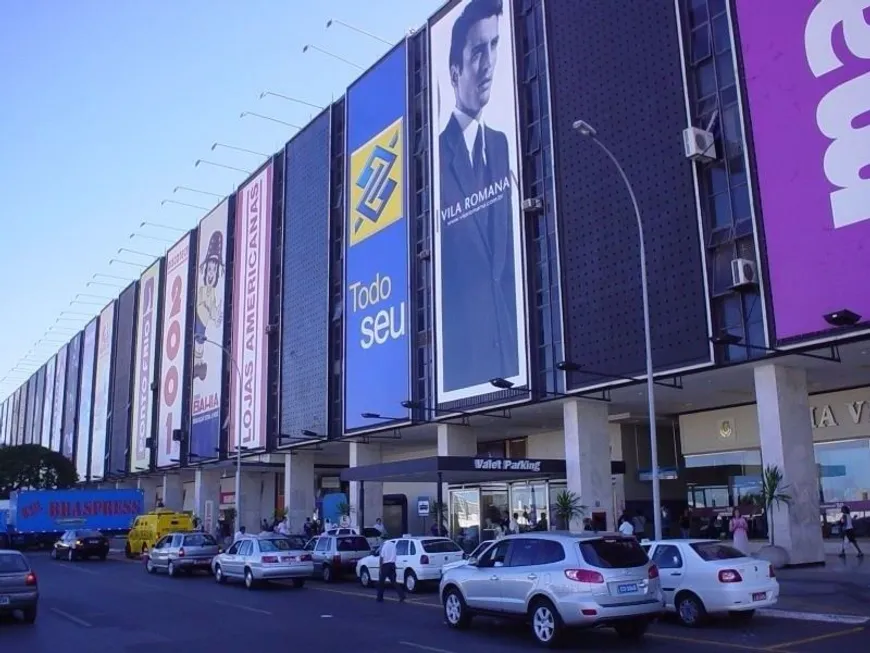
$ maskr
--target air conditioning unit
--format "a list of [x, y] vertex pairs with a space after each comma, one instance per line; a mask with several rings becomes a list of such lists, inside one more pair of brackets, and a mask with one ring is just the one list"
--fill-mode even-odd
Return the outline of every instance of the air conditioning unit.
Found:
[[711, 132], [695, 127], [689, 127], [683, 131], [683, 140], [685, 157], [695, 161], [701, 162], [712, 161], [717, 159], [716, 149], [714, 136]]
[[744, 258], [736, 258], [731, 261], [731, 265], [732, 287], [736, 288], [748, 286], [757, 284], [757, 272], [755, 262]]

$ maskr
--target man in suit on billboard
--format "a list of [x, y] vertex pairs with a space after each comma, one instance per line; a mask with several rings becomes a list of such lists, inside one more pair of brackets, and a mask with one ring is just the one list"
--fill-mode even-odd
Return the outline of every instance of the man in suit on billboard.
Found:
[[[518, 374], [516, 272], [514, 262], [512, 176], [507, 135], [486, 125], [484, 110], [489, 102], [498, 56], [500, 18], [503, 12], [503, 0], [469, 0], [453, 25], [449, 55], [450, 78], [455, 97], [455, 107], [439, 138], [440, 149], [441, 269], [443, 379], [445, 390], [452, 390], [482, 384], [495, 377], [509, 378]], [[497, 107], [513, 116], [515, 106]]]

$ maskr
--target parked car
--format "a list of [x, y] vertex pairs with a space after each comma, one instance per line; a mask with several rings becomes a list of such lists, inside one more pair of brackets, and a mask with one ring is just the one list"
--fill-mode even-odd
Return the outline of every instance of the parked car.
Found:
[[220, 547], [212, 535], [198, 532], [181, 532], [167, 534], [159, 540], [146, 556], [145, 563], [145, 568], [147, 572], [152, 574], [164, 569], [170, 577], [175, 577], [182, 571], [189, 575], [196, 571], [205, 571], [210, 573], [213, 558], [220, 553]]
[[10, 550], [0, 550], [0, 616], [20, 611], [25, 623], [32, 624], [36, 621], [39, 598], [38, 584], [36, 575], [33, 571], [26, 557], [21, 552]]
[[64, 559], [71, 561], [96, 557], [105, 562], [110, 548], [110, 540], [99, 531], [93, 530], [68, 530], [55, 542], [49, 556], [54, 559]]
[[535, 532], [504, 537], [493, 543], [475, 562], [445, 570], [440, 586], [440, 594], [447, 623], [452, 628], [466, 628], [477, 613], [528, 621], [537, 643], [547, 647], [555, 646], [568, 628], [610, 626], [623, 638], [641, 639], [651, 621], [663, 611], [664, 604], [656, 566], [652, 564], [634, 537], [626, 537], [616, 533], [585, 533], [579, 534]]
[[325, 582], [329, 583], [348, 573], [353, 573], [359, 560], [366, 556], [371, 554], [372, 550], [366, 538], [360, 535], [344, 535], [336, 536], [322, 535], [311, 539], [306, 545], [305, 551], [311, 554], [313, 559], [313, 576], [319, 576]]
[[[438, 582], [441, 578], [444, 565], [463, 561], [464, 556], [462, 549], [452, 540], [441, 537], [408, 537], [392, 540], [396, 545], [396, 574], [397, 582], [402, 583], [410, 593], [416, 592], [422, 584]], [[380, 561], [376, 552], [357, 561], [356, 574], [364, 588], [379, 581]]]
[[267, 534], [251, 537], [246, 537], [237, 541], [224, 553], [217, 555], [212, 562], [212, 569], [216, 582], [223, 583], [231, 579], [242, 579], [249, 590], [255, 588], [260, 582], [289, 579], [294, 587], [301, 588], [304, 584], [306, 579], [312, 576], [314, 568], [311, 554], [305, 551], [306, 539], [302, 536]]
[[770, 607], [776, 604], [779, 594], [779, 586], [773, 567], [768, 562], [747, 556], [732, 546], [717, 540], [683, 539], [643, 542], [642, 546], [659, 569], [666, 610], [675, 612], [681, 623], [687, 626], [700, 626], [710, 614], [729, 614], [735, 619], [750, 620], [757, 609]]

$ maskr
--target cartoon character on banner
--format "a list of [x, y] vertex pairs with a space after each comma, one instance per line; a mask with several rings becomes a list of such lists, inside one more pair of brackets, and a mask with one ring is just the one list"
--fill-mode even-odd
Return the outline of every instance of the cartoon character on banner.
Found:
[[221, 326], [223, 322], [223, 299], [219, 297], [216, 289], [220, 280], [224, 273], [223, 254], [223, 233], [215, 230], [210, 237], [206, 255], [199, 269], [194, 331], [194, 359], [193, 376], [203, 381], [207, 378], [208, 365], [203, 359], [205, 345], [209, 328]]

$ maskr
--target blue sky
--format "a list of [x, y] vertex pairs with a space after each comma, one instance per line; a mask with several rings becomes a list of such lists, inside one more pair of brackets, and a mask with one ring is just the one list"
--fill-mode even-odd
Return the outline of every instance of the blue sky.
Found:
[[[215, 198], [172, 190], [181, 185], [218, 193], [230, 193], [246, 175], [194, 163], [199, 157], [251, 171], [261, 163], [258, 157], [226, 150], [209, 151], [215, 141], [266, 153], [277, 151], [296, 131], [276, 123], [238, 116], [244, 111], [254, 111], [296, 124], [305, 124], [314, 110], [273, 98], [258, 99], [260, 91], [271, 90], [324, 106], [340, 95], [360, 71], [316, 51], [301, 52], [307, 42], [368, 68], [388, 46], [336, 24], [326, 29], [326, 21], [334, 18], [395, 42], [441, 6], [442, 0], [333, 0], [307, 3], [300, 0], [129, 0], [123, 3], [106, 0], [46, 0], [6, 4], [0, 24], [0, 80], [4, 99], [0, 106], [0, 175], [4, 202], [0, 223], [0, 401], [24, 380], [7, 375], [27, 353], [46, 361], [59, 345], [45, 342], [33, 349], [63, 311], [96, 314], [104, 300], [85, 297], [96, 304], [70, 304], [79, 293], [114, 296], [118, 290], [107, 286], [86, 286], [95, 273], [137, 277], [137, 267], [108, 264], [121, 246], [156, 253], [163, 247], [158, 242], [128, 237], [134, 232], [173, 237], [169, 231], [138, 227], [143, 220], [187, 228], [195, 225], [204, 212], [160, 203], [166, 198], [209, 207]], [[56, 328], [79, 328], [75, 321], [62, 321]], [[148, 262], [147, 258], [124, 254], [124, 258]]]

